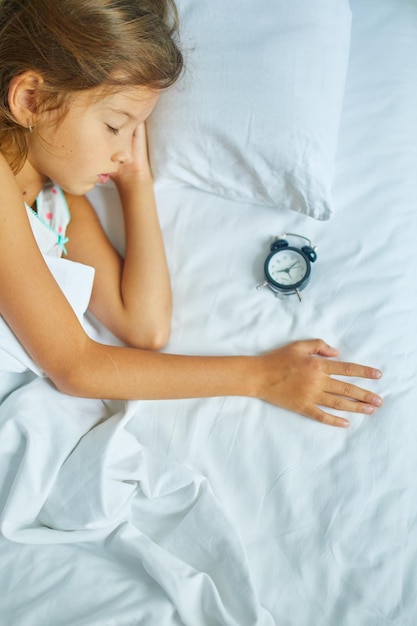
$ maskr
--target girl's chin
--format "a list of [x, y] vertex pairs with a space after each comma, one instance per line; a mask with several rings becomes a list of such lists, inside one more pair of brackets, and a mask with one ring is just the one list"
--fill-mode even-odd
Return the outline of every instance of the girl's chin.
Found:
[[58, 180], [53, 181], [65, 192], [72, 195], [79, 196], [84, 195], [93, 189], [97, 185], [97, 181], [92, 182], [88, 183], [75, 183], [73, 184], [69, 183], [65, 184], [65, 183], [61, 184]]
[[78, 182], [54, 180], [57, 185], [62, 188], [63, 191], [72, 195], [84, 195], [90, 191], [97, 186], [100, 186], [105, 184], [111, 180], [111, 175], [100, 175], [94, 180], [87, 182]]

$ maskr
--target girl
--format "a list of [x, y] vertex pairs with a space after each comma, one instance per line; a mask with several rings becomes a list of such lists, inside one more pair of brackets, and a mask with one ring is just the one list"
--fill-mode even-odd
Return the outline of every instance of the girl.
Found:
[[[299, 341], [265, 355], [249, 357], [194, 357], [158, 353], [169, 339], [171, 308], [170, 284], [156, 209], [146, 143], [145, 121], [156, 104], [159, 92], [174, 83], [182, 69], [182, 58], [175, 42], [175, 25], [168, 21], [175, 11], [167, 0], [2, 0], [0, 10], [0, 314], [35, 361], [62, 393], [79, 396], [126, 399], [155, 399], [241, 395], [252, 396], [335, 426], [348, 427], [349, 421], [332, 414], [331, 409], [370, 414], [382, 403], [380, 397], [360, 387], [333, 379], [332, 375], [379, 378], [381, 373], [373, 368], [317, 357], [335, 357], [338, 352], [321, 340]], [[90, 308], [94, 315], [129, 347], [104, 346], [90, 339], [52, 276], [41, 252], [58, 255], [96, 268]], [[109, 242], [84, 194], [98, 183], [104, 183], [112, 178], [121, 197], [126, 227], [126, 255], [122, 260]], [[44, 249], [45, 228], [55, 240]]]

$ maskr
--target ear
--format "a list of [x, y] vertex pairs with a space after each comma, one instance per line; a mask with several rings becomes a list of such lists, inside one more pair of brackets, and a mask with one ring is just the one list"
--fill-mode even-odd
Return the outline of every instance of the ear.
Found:
[[8, 101], [10, 111], [18, 123], [26, 127], [34, 124], [34, 117], [36, 114], [39, 91], [43, 81], [42, 77], [37, 73], [33, 71], [27, 71], [13, 78], [9, 86]]

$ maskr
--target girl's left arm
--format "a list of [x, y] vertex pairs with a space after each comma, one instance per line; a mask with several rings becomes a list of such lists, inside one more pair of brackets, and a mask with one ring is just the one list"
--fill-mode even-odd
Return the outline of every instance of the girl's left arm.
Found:
[[72, 220], [68, 228], [69, 242], [67, 246], [68, 258], [94, 267], [96, 272], [90, 308], [93, 314], [111, 331], [129, 345], [146, 349], [161, 349], [169, 339], [172, 308], [172, 299], [169, 274], [155, 200], [152, 175], [148, 159], [145, 124], [140, 124], [136, 130], [133, 147], [133, 157], [130, 163], [122, 165], [114, 179], [120, 195], [125, 221], [126, 249], [124, 260], [116, 251], [108, 240], [92, 207], [85, 197], [67, 195]]

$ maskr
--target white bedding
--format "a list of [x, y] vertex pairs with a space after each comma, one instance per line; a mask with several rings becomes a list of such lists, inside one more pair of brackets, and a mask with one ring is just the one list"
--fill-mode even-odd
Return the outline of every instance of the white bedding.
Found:
[[[57, 393], [47, 380], [32, 373], [3, 373], [0, 378], [0, 529], [0, 626], [255, 626], [414, 626], [417, 615], [415, 564], [417, 556], [416, 504], [417, 500], [417, 326], [417, 3], [413, 0], [352, 0], [353, 21], [351, 49], [333, 192], [336, 212], [329, 222], [319, 222], [298, 213], [229, 200], [168, 180], [157, 180], [156, 189], [175, 297], [172, 339], [167, 350], [180, 353], [237, 354], [264, 351], [292, 340], [320, 336], [339, 349], [341, 358], [380, 367], [384, 379], [366, 384], [384, 396], [384, 405], [373, 417], [352, 416], [349, 430], [334, 429], [247, 398], [116, 403], [70, 398]], [[279, 300], [267, 289], [255, 289], [263, 279], [263, 261], [273, 237], [286, 232], [302, 233], [320, 248], [302, 304], [295, 297]], [[110, 187], [91, 193], [115, 244], [124, 247], [115, 191]], [[109, 336], [90, 319], [88, 329], [104, 340]]]

